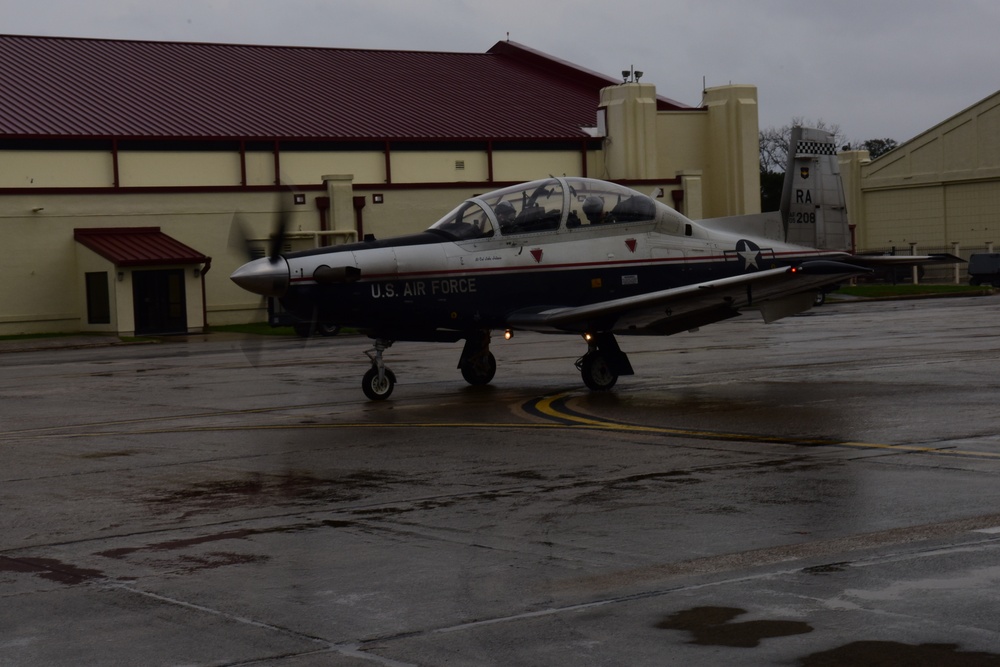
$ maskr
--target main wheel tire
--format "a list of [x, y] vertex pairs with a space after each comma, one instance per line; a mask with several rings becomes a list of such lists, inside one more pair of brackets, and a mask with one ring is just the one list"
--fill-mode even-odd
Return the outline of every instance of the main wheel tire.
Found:
[[384, 380], [380, 381], [378, 370], [374, 365], [365, 374], [362, 381], [362, 389], [367, 398], [374, 401], [379, 401], [387, 399], [393, 391], [396, 379], [391, 370], [387, 368], [384, 369]]
[[617, 383], [618, 375], [612, 369], [605, 355], [598, 352], [590, 352], [583, 357], [580, 368], [583, 381], [590, 390], [601, 391], [609, 390]]
[[475, 361], [463, 364], [461, 368], [461, 372], [464, 379], [472, 386], [479, 386], [488, 384], [495, 376], [497, 365], [495, 358], [492, 352], [488, 352]]

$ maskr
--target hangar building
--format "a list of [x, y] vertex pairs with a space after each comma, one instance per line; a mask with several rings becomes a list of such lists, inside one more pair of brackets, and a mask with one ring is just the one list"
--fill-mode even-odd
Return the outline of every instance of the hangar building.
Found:
[[232, 284], [227, 275], [248, 258], [237, 230], [248, 230], [252, 252], [261, 253], [279, 214], [290, 222], [287, 250], [348, 241], [370, 233], [381, 238], [424, 229], [466, 197], [518, 182], [562, 174], [604, 178], [652, 192], [694, 219], [759, 212], [757, 91], [753, 86], [733, 85], [705, 90], [699, 106], [689, 106], [657, 95], [655, 87], [634, 77], [600, 75], [507, 40], [480, 54], [130, 41], [0, 35], [0, 234], [6, 258], [0, 265], [0, 334], [71, 331], [148, 334], [198, 332], [205, 327], [264, 319], [260, 301]]
[[[875, 160], [869, 160], [866, 151], [850, 151], [839, 154], [850, 220], [854, 226], [858, 251], [909, 253], [913, 247], [918, 253], [935, 252], [955, 253], [967, 259], [974, 252], [993, 251], [994, 243], [1000, 242], [1000, 96], [998, 92], [947, 119]], [[964, 281], [961, 266], [955, 276]], [[948, 279], [944, 274], [936, 278]]]

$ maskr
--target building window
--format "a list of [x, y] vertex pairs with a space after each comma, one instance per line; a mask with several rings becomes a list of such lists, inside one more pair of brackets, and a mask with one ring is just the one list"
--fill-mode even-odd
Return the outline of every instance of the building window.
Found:
[[85, 274], [87, 302], [87, 316], [89, 324], [111, 324], [108, 272], [89, 272]]

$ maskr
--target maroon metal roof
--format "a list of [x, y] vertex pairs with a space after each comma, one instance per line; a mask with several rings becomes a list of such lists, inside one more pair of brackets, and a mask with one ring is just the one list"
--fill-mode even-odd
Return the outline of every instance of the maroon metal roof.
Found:
[[120, 267], [148, 266], [178, 264], [200, 264], [210, 261], [208, 257], [165, 234], [157, 227], [144, 227], [140, 228], [79, 228], [74, 230], [74, 240]]
[[[369, 50], [107, 40], [0, 35], [0, 137], [93, 138], [400, 140], [464, 140], [475, 139], [526, 140], [586, 138], [581, 128], [595, 125], [600, 88], [620, 83], [509, 42], [500, 42], [484, 54]], [[687, 108], [664, 98], [659, 98], [660, 108]]]

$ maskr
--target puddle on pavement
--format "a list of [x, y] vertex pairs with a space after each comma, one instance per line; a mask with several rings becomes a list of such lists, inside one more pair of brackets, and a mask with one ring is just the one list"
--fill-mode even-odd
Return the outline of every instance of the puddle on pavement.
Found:
[[849, 568], [851, 564], [845, 561], [846, 562], [836, 562], [804, 568], [802, 572], [806, 574], [817, 575], [821, 575], [842, 572]]
[[751, 648], [758, 646], [762, 640], [772, 638], [810, 633], [814, 629], [807, 623], [797, 621], [775, 620], [761, 620], [737, 622], [732, 621], [747, 612], [743, 609], [723, 607], [698, 607], [677, 612], [666, 617], [655, 626], [662, 629], [686, 631], [692, 636], [691, 643], [700, 645]]
[[802, 667], [825, 667], [904, 666], [932, 665], [936, 667], [1000, 667], [1000, 655], [991, 653], [961, 651], [956, 644], [926, 644], [914, 645], [885, 641], [857, 641], [832, 650], [811, 654], [800, 659], [798, 664]]
[[[936, 667], [1000, 667], [1000, 654], [961, 650], [958, 644], [921, 644], [917, 645], [888, 641], [855, 641], [836, 648], [803, 656], [795, 663], [802, 667], [889, 667], [917, 665], [932, 665]], [[656, 624], [657, 628], [682, 631], [690, 633], [692, 644], [741, 648], [755, 648], [762, 640], [804, 634], [814, 631], [813, 627], [805, 622], [781, 620], [733, 621], [747, 612], [743, 609], [724, 607], [698, 607], [670, 614]], [[835, 568], [844, 564], [834, 563]]]

